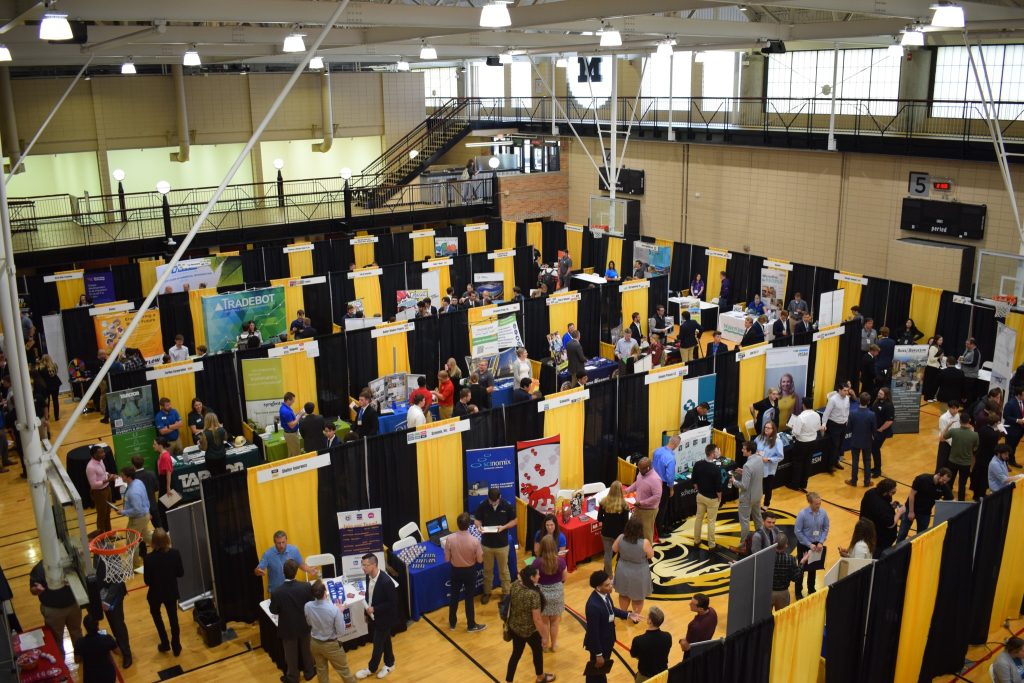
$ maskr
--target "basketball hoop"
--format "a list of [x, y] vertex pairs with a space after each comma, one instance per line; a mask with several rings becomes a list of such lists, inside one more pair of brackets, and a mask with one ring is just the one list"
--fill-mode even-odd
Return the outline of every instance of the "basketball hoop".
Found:
[[125, 582], [134, 574], [134, 561], [135, 553], [141, 540], [141, 534], [135, 530], [126, 528], [112, 530], [95, 537], [89, 544], [90, 551], [101, 558], [106, 568], [105, 582], [110, 583], [118, 583]]
[[1009, 315], [1012, 306], [1016, 304], [1017, 300], [1015, 296], [1009, 295], [994, 295], [992, 298], [995, 308], [995, 317], [1004, 319]]

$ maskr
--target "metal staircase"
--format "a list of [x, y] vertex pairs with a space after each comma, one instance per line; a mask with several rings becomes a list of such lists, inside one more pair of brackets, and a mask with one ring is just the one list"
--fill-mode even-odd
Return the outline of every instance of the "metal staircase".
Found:
[[471, 129], [470, 114], [472, 100], [453, 98], [440, 107], [416, 127], [392, 145], [379, 157], [364, 169], [360, 175], [352, 179], [352, 189], [357, 201], [369, 208], [379, 207], [385, 204], [405, 185], [409, 183], [468, 134]]

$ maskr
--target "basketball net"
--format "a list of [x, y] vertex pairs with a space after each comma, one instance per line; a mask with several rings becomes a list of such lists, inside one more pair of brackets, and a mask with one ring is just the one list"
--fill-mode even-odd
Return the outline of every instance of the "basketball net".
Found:
[[105, 579], [106, 583], [124, 583], [134, 574], [134, 557], [141, 539], [141, 533], [132, 529], [125, 528], [112, 530], [96, 537], [89, 543], [90, 551], [103, 561], [106, 569]]
[[1013, 305], [1017, 304], [1017, 297], [1010, 295], [994, 295], [992, 298], [995, 308], [995, 317], [1005, 319], [1009, 314]]

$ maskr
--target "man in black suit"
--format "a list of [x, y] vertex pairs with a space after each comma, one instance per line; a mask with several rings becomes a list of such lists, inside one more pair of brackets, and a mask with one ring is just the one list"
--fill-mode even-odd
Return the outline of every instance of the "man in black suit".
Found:
[[336, 434], [336, 424], [327, 421], [324, 426], [324, 444], [321, 450], [323, 451], [327, 451], [341, 443]]
[[314, 413], [315, 407], [314, 403], [308, 401], [304, 406], [304, 410], [305, 414], [301, 420], [298, 427], [298, 431], [303, 441], [303, 450], [307, 452], [324, 450], [325, 444], [324, 430], [325, 420], [323, 416]]
[[442, 299], [442, 304], [438, 312], [442, 314], [456, 312], [456, 306], [452, 305], [451, 300], [449, 296], [443, 296]]
[[789, 317], [789, 311], [784, 309], [779, 312], [779, 318], [773, 324], [773, 335], [776, 340], [783, 339], [790, 341], [793, 330], [793, 327]]
[[745, 330], [739, 346], [743, 347], [764, 342], [764, 334], [760, 324], [755, 324], [751, 317], [747, 316], [744, 320]]
[[727, 353], [728, 349], [722, 339], [721, 331], [715, 330], [713, 333], [713, 341], [708, 343], [707, 346], [706, 356], [713, 356], [722, 353]]
[[294, 559], [284, 561], [283, 570], [285, 582], [272, 591], [269, 608], [272, 613], [278, 615], [278, 635], [281, 641], [286, 661], [286, 674], [280, 678], [285, 683], [298, 683], [300, 661], [305, 680], [311, 680], [316, 674], [310, 647], [310, 627], [305, 618], [304, 609], [305, 604], [315, 599], [309, 583], [294, 581], [300, 565]]
[[684, 362], [693, 360], [696, 351], [701, 330], [700, 326], [696, 321], [692, 320], [689, 311], [683, 310], [681, 316], [678, 339], [680, 350], [681, 358]]
[[368, 388], [364, 388], [360, 393], [358, 400], [358, 404], [354, 407], [356, 414], [356, 421], [347, 438], [351, 440], [373, 436], [378, 433], [378, 414], [371, 402], [373, 397], [372, 393]]
[[640, 315], [638, 312], [633, 312], [631, 318], [631, 323], [629, 326], [633, 339], [637, 341], [639, 345], [643, 339]]
[[570, 381], [580, 373], [585, 373], [585, 366], [587, 359], [579, 340], [579, 330], [575, 329], [570, 333], [572, 337], [565, 349], [568, 362], [568, 369]]
[[318, 334], [317, 330], [313, 327], [311, 319], [307, 317], [303, 321], [304, 323], [303, 328], [295, 334], [295, 339], [302, 339], [313, 338]]
[[877, 380], [875, 370], [875, 361], [879, 353], [879, 347], [875, 344], [870, 344], [867, 352], [862, 356], [860, 367], [860, 392], [875, 393]]
[[[391, 631], [398, 621], [397, 590], [390, 576], [380, 570], [377, 557], [373, 554], [365, 554], [361, 560], [361, 565], [366, 577], [366, 612], [369, 628], [372, 634], [373, 648], [368, 667], [355, 672], [358, 679], [364, 679], [376, 672], [379, 679], [385, 677], [395, 669], [395, 659], [392, 648]], [[383, 657], [383, 669], [377, 671]]]
[[590, 652], [590, 662], [587, 669], [585, 680], [589, 683], [606, 683], [609, 664], [616, 639], [614, 619], [631, 617], [636, 620], [636, 616], [613, 605], [610, 595], [613, 589], [612, 579], [602, 569], [591, 573], [590, 584], [594, 590], [586, 603], [586, 632], [583, 646]]
[[532, 385], [532, 379], [525, 377], [521, 380], [520, 385], [513, 391], [511, 403], [527, 402], [532, 398], [529, 390]]
[[1015, 454], [1017, 447], [1024, 435], [1024, 385], [1011, 385], [1012, 397], [1007, 400], [1003, 410], [1003, 417], [1006, 434], [1006, 442], [1010, 450], [1009, 464], [1013, 467], [1020, 467], [1016, 459]]

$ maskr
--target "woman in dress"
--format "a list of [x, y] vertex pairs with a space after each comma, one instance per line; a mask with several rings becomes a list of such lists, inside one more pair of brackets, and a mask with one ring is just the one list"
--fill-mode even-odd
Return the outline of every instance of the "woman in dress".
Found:
[[861, 518], [855, 525], [848, 549], [844, 548], [839, 548], [839, 552], [842, 557], [860, 559], [873, 559], [876, 542], [876, 533], [874, 523], [869, 519], [865, 518]]
[[546, 535], [540, 541], [540, 552], [536, 561], [539, 566], [538, 584], [546, 603], [541, 611], [543, 628], [541, 630], [542, 642], [545, 651], [554, 652], [556, 648], [560, 621], [564, 608], [564, 583], [567, 572], [567, 562], [558, 552], [558, 548], [552, 536]]
[[775, 408], [778, 414], [777, 419], [777, 423], [781, 425], [788, 425], [790, 417], [801, 403], [801, 397], [796, 393], [795, 380], [792, 374], [788, 373], [784, 373], [780, 378], [779, 389], [779, 396]]
[[505, 623], [506, 637], [512, 641], [512, 652], [507, 666], [506, 683], [513, 683], [517, 666], [526, 646], [531, 648], [536, 683], [549, 683], [555, 680], [556, 676], [544, 672], [541, 630], [543, 622], [542, 612], [545, 600], [536, 582], [539, 570], [535, 563], [524, 567], [519, 574], [519, 579], [511, 584], [508, 616]]
[[533, 371], [532, 364], [528, 358], [527, 351], [523, 346], [516, 349], [516, 358], [512, 365], [513, 374], [515, 387], [519, 387], [523, 378], [533, 379]]
[[536, 532], [534, 542], [534, 555], [539, 557], [540, 553], [540, 543], [543, 538], [547, 536], [551, 537], [555, 543], [558, 554], [565, 555], [567, 547], [567, 541], [565, 535], [560, 531], [557, 516], [550, 513], [544, 516], [544, 522], [542, 528]]
[[203, 429], [199, 437], [199, 444], [205, 454], [206, 466], [212, 477], [226, 473], [226, 452], [228, 448], [229, 436], [221, 424], [216, 414], [212, 412], [207, 412], [204, 418]]
[[622, 485], [620, 481], [614, 481], [609, 488], [608, 494], [602, 499], [598, 507], [598, 522], [602, 524], [601, 535], [604, 548], [604, 570], [608, 575], [612, 575], [612, 559], [614, 555], [613, 546], [614, 542], [623, 532], [625, 525], [629, 518], [629, 509], [623, 495]]
[[762, 457], [764, 465], [763, 491], [764, 495], [764, 502], [762, 506], [762, 512], [767, 511], [771, 502], [774, 479], [778, 466], [784, 458], [783, 445], [777, 434], [776, 424], [771, 420], [765, 422], [761, 434], [756, 437], [755, 442], [758, 456]]
[[622, 534], [613, 542], [613, 551], [619, 555], [614, 578], [614, 588], [619, 594], [619, 608], [637, 614], [642, 613], [644, 599], [654, 591], [649, 561], [653, 558], [653, 548], [650, 542], [644, 537], [642, 524], [638, 518], [632, 516], [626, 524]]
[[613, 280], [617, 280], [619, 277], [615, 262], [610, 260], [608, 262], [604, 276], [606, 279]]
[[695, 297], [699, 299], [703, 299], [705, 288], [705, 284], [700, 273], [696, 273], [691, 281], [690, 290], [690, 296]]
[[943, 340], [942, 335], [936, 335], [930, 339], [928, 344], [926, 365], [924, 373], [922, 391], [924, 399], [929, 402], [934, 401], [939, 384], [942, 361], [944, 354], [942, 346]]

